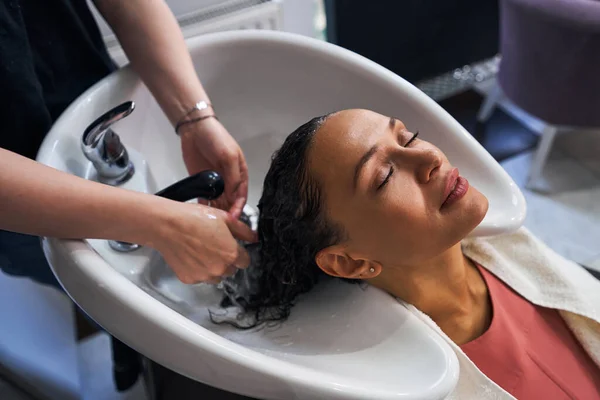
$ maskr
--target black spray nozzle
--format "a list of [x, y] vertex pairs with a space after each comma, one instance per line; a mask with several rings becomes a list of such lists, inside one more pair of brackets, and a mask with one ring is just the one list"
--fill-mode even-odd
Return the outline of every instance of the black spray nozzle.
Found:
[[207, 170], [188, 177], [179, 181], [156, 193], [157, 196], [163, 197], [174, 201], [185, 202], [194, 199], [199, 198], [207, 200], [215, 200], [223, 193], [225, 185], [223, 178], [217, 172], [213, 171]]

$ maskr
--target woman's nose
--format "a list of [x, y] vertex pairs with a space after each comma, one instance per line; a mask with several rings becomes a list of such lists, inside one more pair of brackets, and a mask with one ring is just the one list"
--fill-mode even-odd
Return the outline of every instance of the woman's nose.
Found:
[[416, 175], [418, 182], [424, 184], [428, 183], [437, 172], [439, 172], [439, 168], [442, 164], [443, 160], [442, 154], [437, 149], [415, 149], [414, 158], [415, 156]]

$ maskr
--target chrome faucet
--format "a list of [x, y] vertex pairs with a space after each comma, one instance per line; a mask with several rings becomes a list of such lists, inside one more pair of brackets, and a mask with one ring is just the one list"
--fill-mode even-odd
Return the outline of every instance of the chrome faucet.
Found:
[[117, 134], [110, 128], [112, 124], [128, 116], [133, 112], [135, 105], [133, 101], [127, 101], [103, 114], [87, 127], [83, 134], [81, 141], [81, 145], [83, 152], [87, 159], [91, 161], [97, 172], [98, 180], [103, 183], [115, 186], [125, 183], [132, 177], [135, 171], [134, 164], [130, 161], [128, 153]]

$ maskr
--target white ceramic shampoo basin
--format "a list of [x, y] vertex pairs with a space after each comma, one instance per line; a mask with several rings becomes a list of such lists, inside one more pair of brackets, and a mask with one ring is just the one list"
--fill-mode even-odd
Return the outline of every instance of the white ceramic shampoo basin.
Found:
[[[144, 248], [130, 254], [115, 253], [104, 240], [76, 241], [44, 239], [44, 248], [56, 275], [73, 300], [109, 332], [148, 357], [184, 375], [222, 389], [263, 399], [442, 399], [451, 392], [458, 378], [458, 361], [449, 346], [394, 299], [377, 290], [333, 281], [320, 286], [300, 300], [286, 324], [243, 332], [225, 325], [216, 325], [209, 321], [207, 308], [216, 306], [222, 295], [210, 285], [182, 285], [155, 252]], [[272, 153], [292, 130], [310, 118], [343, 108], [367, 108], [401, 118], [410, 129], [419, 130], [424, 138], [438, 145], [461, 171], [490, 201], [489, 214], [473, 234], [487, 235], [516, 230], [525, 218], [525, 203], [516, 185], [484, 149], [449, 115], [417, 89], [389, 71], [357, 55], [327, 43], [284, 33], [243, 31], [207, 35], [188, 42], [198, 72], [225, 126], [239, 141], [247, 157], [250, 173], [249, 206], [256, 206]], [[186, 176], [177, 136], [150, 94], [132, 70], [126, 67], [97, 84], [75, 101], [54, 126], [40, 150], [38, 161], [80, 176], [91, 177], [90, 164], [80, 150], [79, 142], [84, 129], [101, 114], [124, 101], [134, 100], [137, 110], [113, 126], [137, 164], [137, 179], [125, 185], [128, 189], [155, 192]]]

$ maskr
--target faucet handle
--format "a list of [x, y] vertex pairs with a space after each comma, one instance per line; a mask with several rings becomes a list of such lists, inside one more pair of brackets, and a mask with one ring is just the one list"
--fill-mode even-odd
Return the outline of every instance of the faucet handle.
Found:
[[119, 105], [108, 111], [98, 118], [87, 127], [82, 135], [81, 144], [82, 150], [87, 159], [91, 161], [96, 169], [98, 174], [98, 180], [104, 183], [114, 185], [118, 185], [127, 181], [134, 174], [134, 167], [130, 160], [126, 149], [122, 143], [118, 135], [110, 128], [112, 124], [126, 117], [132, 113], [135, 108], [135, 104], [130, 100]]

